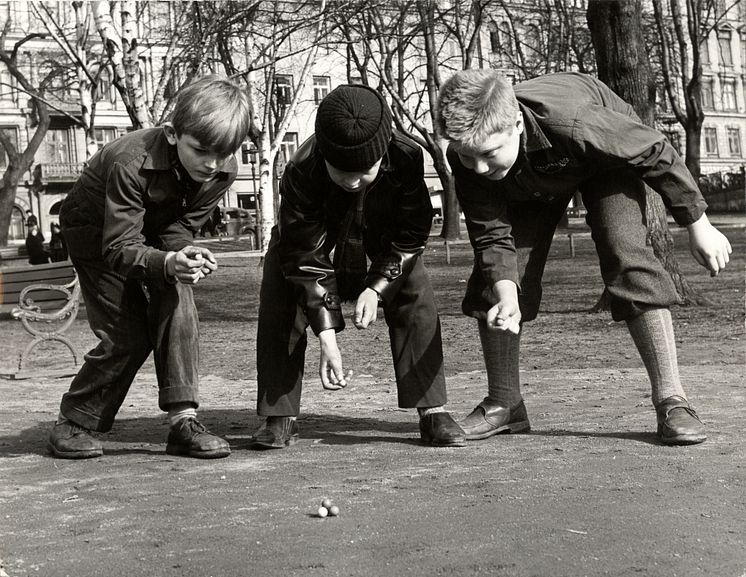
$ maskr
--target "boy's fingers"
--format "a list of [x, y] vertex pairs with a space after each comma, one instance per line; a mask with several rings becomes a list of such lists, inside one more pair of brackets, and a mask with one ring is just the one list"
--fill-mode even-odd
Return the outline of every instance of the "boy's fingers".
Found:
[[699, 251], [693, 251], [692, 254], [695, 259], [697, 263], [706, 268], [709, 268], [707, 263], [704, 258], [700, 253]]

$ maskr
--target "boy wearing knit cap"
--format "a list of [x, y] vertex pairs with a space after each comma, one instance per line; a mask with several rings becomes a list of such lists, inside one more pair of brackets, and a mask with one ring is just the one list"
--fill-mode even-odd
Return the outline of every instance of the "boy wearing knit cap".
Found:
[[264, 263], [257, 336], [258, 414], [267, 418], [252, 439], [255, 448], [283, 448], [297, 440], [301, 393], [308, 325], [320, 341], [320, 378], [324, 388], [335, 391], [348, 385], [353, 371], [345, 371], [335, 335], [345, 327], [341, 301], [355, 302], [353, 324], [363, 330], [376, 321], [379, 302], [388, 323], [400, 408], [418, 408], [422, 442], [439, 446], [462, 446], [465, 442], [464, 432], [443, 408], [446, 398], [440, 325], [433, 294], [421, 257], [431, 226], [432, 205], [423, 178], [422, 150], [405, 135], [392, 131], [391, 110], [378, 92], [364, 85], [342, 85], [328, 94], [318, 107], [314, 135], [304, 142], [285, 169], [280, 187], [281, 200], [278, 225], [274, 228]]
[[469, 440], [484, 439], [499, 433], [527, 431], [530, 425], [519, 387], [519, 327], [537, 316], [542, 294], [541, 279], [553, 234], [573, 194], [579, 190], [588, 213], [586, 219], [595, 243], [604, 282], [610, 296], [611, 316], [616, 321], [625, 321], [649, 375], [660, 441], [672, 445], [696, 444], [706, 440], [705, 428], [688, 402], [679, 377], [670, 306], [678, 301], [672, 280], [646, 242], [645, 184], [659, 193], [677, 223], [688, 228], [691, 253], [714, 276], [728, 264], [731, 247], [726, 237], [710, 224], [704, 211], [708, 207], [685, 165], [663, 134], [643, 124], [629, 105], [596, 78], [578, 73], [560, 73], [535, 78], [514, 86], [492, 69], [459, 71], [443, 84], [438, 101], [439, 130], [451, 143], [447, 152], [476, 259], [462, 307], [465, 314], [477, 318], [488, 375], [487, 396], [462, 423]]

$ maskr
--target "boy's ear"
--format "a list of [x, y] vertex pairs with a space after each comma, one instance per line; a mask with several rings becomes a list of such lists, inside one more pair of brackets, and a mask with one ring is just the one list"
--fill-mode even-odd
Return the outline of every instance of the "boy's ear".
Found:
[[172, 145], [177, 145], [177, 137], [175, 129], [170, 122], [163, 123], [163, 129], [167, 139], [168, 143]]
[[516, 124], [516, 131], [519, 135], [520, 134], [524, 131], [524, 123], [523, 116], [521, 111], [518, 111], [517, 115]]

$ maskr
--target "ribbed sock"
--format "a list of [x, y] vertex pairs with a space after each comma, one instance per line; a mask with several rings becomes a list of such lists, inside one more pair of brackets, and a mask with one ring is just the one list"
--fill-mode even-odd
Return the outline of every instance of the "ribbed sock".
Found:
[[436, 413], [445, 412], [444, 406], [438, 406], [437, 407], [417, 408], [420, 419], [430, 414]]
[[182, 403], [171, 407], [168, 411], [168, 417], [171, 429], [183, 419], [191, 417], [195, 419], [197, 415], [196, 408], [190, 403]]
[[479, 320], [478, 325], [488, 379], [488, 394], [486, 400], [511, 408], [519, 404], [521, 400], [519, 368], [520, 335], [507, 331], [488, 329], [485, 321]]
[[646, 311], [635, 318], [627, 321], [627, 325], [631, 336], [639, 352], [651, 382], [653, 406], [657, 406], [662, 400], [675, 395], [686, 398], [680, 379], [675, 338], [670, 310], [666, 308], [657, 308]]

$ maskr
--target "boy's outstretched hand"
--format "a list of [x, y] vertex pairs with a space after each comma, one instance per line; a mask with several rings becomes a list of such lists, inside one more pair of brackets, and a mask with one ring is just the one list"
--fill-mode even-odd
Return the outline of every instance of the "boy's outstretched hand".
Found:
[[690, 250], [696, 261], [710, 271], [711, 276], [715, 276], [723, 269], [729, 261], [729, 255], [733, 252], [729, 240], [709, 222], [707, 217], [704, 213], [697, 221], [687, 226], [689, 237]]
[[327, 329], [319, 333], [320, 349], [321, 347], [319, 374], [324, 388], [330, 390], [338, 390], [345, 387], [351, 379], [353, 374], [352, 370], [344, 371], [341, 358], [341, 354], [337, 345], [336, 338], [336, 334], [334, 329]]
[[187, 246], [177, 252], [169, 253], [166, 258], [166, 271], [168, 276], [176, 279], [180, 282], [187, 284], [195, 284], [201, 279], [210, 274], [218, 268], [217, 262], [213, 254], [208, 249], [194, 246]]

